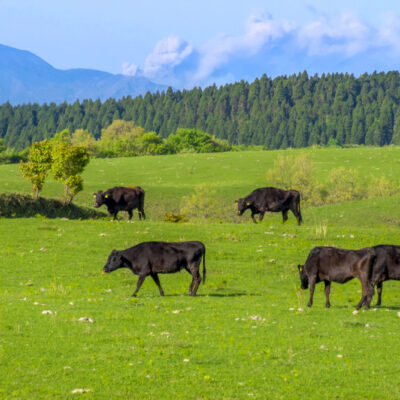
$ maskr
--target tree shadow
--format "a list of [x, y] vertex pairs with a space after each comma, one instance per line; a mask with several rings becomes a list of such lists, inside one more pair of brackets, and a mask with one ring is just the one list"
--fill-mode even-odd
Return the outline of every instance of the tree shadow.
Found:
[[74, 204], [65, 205], [59, 200], [40, 197], [35, 199], [28, 195], [10, 193], [12, 194], [0, 194], [0, 216], [7, 218], [25, 218], [41, 216], [48, 218], [86, 219], [95, 219], [104, 218], [106, 214], [87, 207], [81, 207]]

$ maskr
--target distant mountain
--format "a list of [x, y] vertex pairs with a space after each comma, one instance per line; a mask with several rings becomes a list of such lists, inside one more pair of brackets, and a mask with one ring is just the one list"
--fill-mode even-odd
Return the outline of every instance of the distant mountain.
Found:
[[168, 87], [151, 82], [148, 78], [117, 75], [95, 70], [83, 69], [60, 70], [53, 67], [42, 59], [30, 52], [17, 49], [0, 44], [0, 105], [9, 101], [12, 105], [31, 103], [61, 103], [65, 101], [71, 103], [77, 100], [90, 99], [99, 99], [104, 101], [110, 98], [119, 98], [130, 95], [134, 97], [148, 91], [153, 92], [164, 90]]

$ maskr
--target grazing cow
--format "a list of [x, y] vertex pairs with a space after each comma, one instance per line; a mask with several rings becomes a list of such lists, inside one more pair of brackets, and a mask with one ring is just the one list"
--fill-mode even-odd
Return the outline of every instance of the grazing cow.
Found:
[[102, 273], [108, 273], [120, 268], [129, 268], [134, 274], [139, 275], [136, 289], [132, 296], [136, 296], [145, 278], [150, 275], [158, 287], [161, 296], [165, 296], [158, 277], [158, 273], [173, 273], [178, 272], [182, 269], [187, 270], [192, 276], [192, 281], [189, 287], [189, 294], [195, 296], [199, 285], [201, 281], [200, 270], [201, 259], [203, 258], [203, 283], [204, 285], [206, 275], [205, 256], [205, 247], [203, 243], [199, 241], [188, 241], [184, 242], [144, 242], [122, 251], [113, 250], [110, 254], [106, 264], [103, 269]]
[[382, 289], [382, 282], [389, 280], [400, 280], [400, 246], [392, 245], [380, 245], [372, 247], [376, 252], [376, 261], [374, 265], [371, 277], [371, 287], [377, 286], [378, 297], [377, 304], [378, 306], [381, 305]]
[[373, 293], [373, 288], [370, 283], [370, 279], [376, 258], [376, 251], [372, 248], [367, 248], [356, 250], [339, 249], [334, 247], [316, 247], [311, 250], [304, 266], [298, 265], [300, 275], [301, 289], [307, 289], [310, 284], [310, 295], [308, 307], [311, 307], [313, 302], [313, 296], [316, 283], [324, 281], [325, 285], [326, 307], [330, 307], [329, 295], [331, 282], [344, 283], [354, 278], [360, 279], [362, 289], [362, 296], [360, 301], [357, 306], [357, 310], [363, 305], [368, 309]]
[[247, 209], [251, 209], [251, 216], [255, 224], [256, 222], [254, 215], [259, 213], [259, 221], [263, 221], [262, 220], [266, 211], [275, 212], [282, 212], [283, 220], [283, 224], [288, 218], [287, 214], [290, 209], [295, 216], [299, 225], [301, 224], [302, 218], [300, 208], [300, 193], [295, 190], [283, 190], [278, 188], [268, 187], [255, 189], [251, 194], [243, 198], [240, 198], [234, 202], [238, 205], [237, 214], [241, 216]]
[[102, 204], [106, 205], [110, 216], [113, 216], [113, 220], [116, 220], [119, 211], [127, 211], [129, 215], [129, 222], [132, 217], [132, 210], [136, 208], [138, 209], [139, 219], [145, 219], [144, 204], [144, 200], [145, 192], [141, 187], [137, 186], [135, 187], [114, 187], [104, 192], [100, 190], [92, 195], [95, 199], [94, 207], [99, 208]]

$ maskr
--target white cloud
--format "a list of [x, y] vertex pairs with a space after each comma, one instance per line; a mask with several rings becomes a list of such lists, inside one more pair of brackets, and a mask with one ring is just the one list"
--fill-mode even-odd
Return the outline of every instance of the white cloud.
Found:
[[[190, 88], [198, 85], [202, 86], [215, 82], [222, 83], [259, 76], [263, 73], [287, 74], [301, 71], [307, 68], [316, 72], [346, 71], [356, 73], [373, 70], [382, 63], [382, 70], [390, 65], [384, 62], [391, 57], [392, 61], [400, 52], [400, 18], [393, 14], [387, 14], [383, 19], [379, 29], [370, 26], [353, 13], [345, 12], [338, 18], [332, 18], [317, 12], [314, 21], [301, 26], [286, 21], [276, 20], [264, 13], [255, 13], [249, 16], [244, 26], [243, 33], [237, 36], [221, 35], [196, 48], [178, 36], [172, 35], [157, 43], [152, 53], [146, 58], [143, 70], [139, 69], [136, 64], [123, 63], [123, 73], [130, 75], [142, 75], [157, 82], [180, 88]], [[374, 60], [369, 64], [364, 64], [364, 60]], [[329, 71], [323, 71], [324, 65]]]
[[371, 45], [371, 39], [372, 29], [361, 21], [356, 15], [349, 13], [343, 13], [339, 20], [330, 20], [325, 17], [321, 17], [318, 21], [313, 22], [299, 29], [298, 34], [298, 42], [302, 47], [307, 49], [309, 55], [314, 56], [322, 56], [335, 53], [349, 57], [365, 50]]
[[124, 75], [131, 76], [135, 76], [137, 73], [139, 68], [137, 64], [126, 62], [125, 61], [122, 65], [122, 74]]
[[157, 43], [153, 52], [145, 59], [144, 75], [150, 78], [164, 75], [179, 64], [192, 53], [193, 49], [191, 45], [177, 36], [172, 35]]
[[384, 16], [382, 26], [379, 31], [377, 38], [378, 44], [384, 47], [389, 47], [393, 49], [397, 55], [400, 53], [400, 18], [393, 13], [389, 13]]
[[294, 26], [286, 22], [279, 22], [275, 21], [268, 15], [261, 13], [257, 14], [252, 14], [248, 19], [245, 26], [245, 31], [242, 36], [236, 37], [221, 36], [207, 43], [200, 51], [201, 59], [198, 69], [194, 77], [195, 81], [201, 81], [209, 76], [215, 69], [228, 62], [230, 58], [238, 56], [247, 57], [256, 54], [263, 46], [280, 38], [292, 30]]

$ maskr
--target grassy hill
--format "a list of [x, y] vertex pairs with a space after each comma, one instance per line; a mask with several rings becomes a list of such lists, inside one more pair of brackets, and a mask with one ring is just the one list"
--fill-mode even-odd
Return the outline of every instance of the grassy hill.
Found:
[[[303, 263], [312, 247], [319, 245], [356, 248], [382, 243], [400, 244], [400, 196], [365, 200], [303, 209], [304, 226], [297, 226], [293, 215], [284, 226], [279, 215], [268, 215], [262, 224], [254, 225], [246, 213], [241, 219], [235, 215], [233, 201], [256, 187], [268, 185], [266, 174], [280, 151], [148, 157], [91, 161], [84, 175], [85, 189], [76, 199], [78, 206], [92, 205], [92, 192], [119, 184], [142, 186], [146, 191], [148, 221], [135, 222], [100, 220], [71, 220], [36, 218], [0, 218], [0, 279], [0, 398], [11, 399], [76, 398], [73, 389], [87, 389], [86, 399], [249, 399], [315, 399], [319, 398], [392, 399], [400, 396], [395, 376], [400, 372], [398, 338], [400, 302], [398, 282], [385, 282], [383, 290], [383, 306], [369, 311], [352, 314], [361, 295], [359, 281], [332, 285], [330, 310], [324, 308], [323, 286], [317, 285], [313, 308], [307, 309], [308, 292], [300, 292], [297, 264]], [[146, 280], [136, 299], [130, 298], [138, 279], [125, 269], [102, 277], [100, 273], [111, 249], [122, 249], [147, 240], [187, 240], [199, 239], [206, 244], [207, 281], [200, 287], [196, 299], [187, 295], [191, 277], [186, 273], [159, 276], [166, 295], [163, 299], [151, 279]], [[332, 167], [342, 166], [357, 169], [362, 180], [385, 174], [397, 186], [400, 178], [400, 147], [346, 149], [314, 149], [287, 151], [285, 155], [309, 152], [318, 167], [315, 173], [322, 183]], [[161, 222], [165, 211], [178, 211], [183, 196], [193, 193], [201, 182], [211, 186], [228, 222], [172, 224]], [[16, 165], [0, 166], [0, 192], [30, 193], [29, 183], [23, 181]], [[45, 184], [43, 196], [60, 197], [63, 189], [57, 183]], [[94, 323], [78, 320], [88, 316]]]

